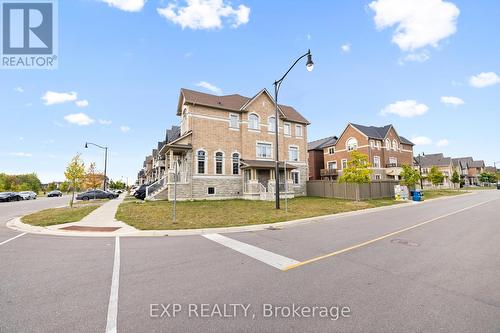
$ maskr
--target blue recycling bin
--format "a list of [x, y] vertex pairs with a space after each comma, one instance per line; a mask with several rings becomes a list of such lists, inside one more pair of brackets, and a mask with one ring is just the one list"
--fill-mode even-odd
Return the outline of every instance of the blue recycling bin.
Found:
[[420, 190], [414, 190], [412, 194], [412, 197], [413, 201], [423, 201], [422, 195], [423, 195], [422, 191]]

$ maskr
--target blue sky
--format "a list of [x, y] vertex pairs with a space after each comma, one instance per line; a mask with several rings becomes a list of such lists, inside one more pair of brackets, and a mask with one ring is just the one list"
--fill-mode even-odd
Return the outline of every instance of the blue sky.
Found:
[[370, 125], [394, 124], [399, 134], [418, 142], [414, 152], [442, 152], [449, 156], [472, 156], [492, 164], [500, 159], [498, 122], [500, 82], [500, 52], [498, 16], [500, 5], [497, 1], [387, 0], [367, 1], [308, 1], [192, 0], [188, 1], [142, 0], [77, 0], [59, 2], [59, 65], [57, 70], [0, 70], [0, 110], [2, 122], [0, 138], [0, 172], [16, 173], [37, 172], [44, 182], [64, 179], [63, 172], [71, 157], [80, 151], [86, 162], [94, 161], [103, 169], [103, 156], [100, 150], [82, 148], [86, 140], [110, 146], [108, 173], [114, 179], [124, 178], [134, 179], [145, 157], [164, 135], [164, 130], [179, 121], [175, 115], [179, 92], [182, 87], [208, 92], [251, 96], [264, 87], [272, 91], [272, 82], [280, 76], [297, 56], [311, 49], [316, 68], [310, 74], [300, 65], [288, 76], [281, 89], [280, 102], [294, 106], [312, 123], [308, 131], [311, 140], [340, 133], [348, 122]]

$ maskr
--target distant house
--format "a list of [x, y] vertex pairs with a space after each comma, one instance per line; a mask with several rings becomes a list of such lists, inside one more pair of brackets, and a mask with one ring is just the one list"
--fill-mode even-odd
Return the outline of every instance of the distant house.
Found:
[[454, 169], [453, 163], [451, 157], [446, 157], [441, 153], [434, 154], [427, 154], [415, 157], [415, 165], [421, 172], [424, 187], [433, 187], [432, 181], [428, 178], [431, 169], [435, 167], [444, 174], [444, 178], [443, 183], [437, 185], [440, 187], [447, 188], [451, 188], [455, 185], [451, 181], [451, 177], [453, 173]]
[[[372, 180], [398, 180], [402, 169], [402, 165], [413, 165], [413, 143], [404, 137], [399, 135], [392, 125], [387, 125], [382, 127], [370, 126], [349, 123], [337, 140], [322, 144], [324, 159], [323, 168], [319, 170], [320, 176], [323, 179], [337, 180], [347, 166], [351, 151], [356, 150], [368, 156], [372, 171]], [[318, 173], [318, 166], [314, 164], [315, 170], [313, 174]]]
[[308, 143], [308, 154], [309, 176], [309, 180], [321, 180], [320, 170], [324, 168], [324, 147], [334, 145], [338, 138], [334, 136], [329, 137], [313, 141]]
[[480, 174], [485, 171], [485, 164], [483, 160], [474, 161], [472, 157], [463, 157], [459, 158], [452, 158], [454, 168], [459, 174], [461, 178], [462, 182], [464, 186], [475, 186], [480, 184], [479, 178]]

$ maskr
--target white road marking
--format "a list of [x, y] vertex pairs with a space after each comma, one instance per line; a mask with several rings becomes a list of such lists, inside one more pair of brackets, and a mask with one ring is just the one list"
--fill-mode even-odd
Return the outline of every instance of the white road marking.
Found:
[[281, 270], [286, 267], [300, 263], [293, 259], [288, 258], [263, 249], [229, 238], [219, 234], [213, 233], [215, 234], [207, 234], [201, 235], [208, 239], [230, 248], [236, 251], [246, 255]]
[[7, 243], [13, 240], [26, 234], [27, 233], [22, 233], [18, 235], [16, 235], [16, 236], [6, 240], [0, 243], [0, 245], [6, 244]]
[[120, 267], [120, 239], [118, 235], [115, 239], [115, 250], [113, 270], [111, 287], [107, 318], [106, 333], [117, 333], [117, 324], [118, 302], [119, 283]]

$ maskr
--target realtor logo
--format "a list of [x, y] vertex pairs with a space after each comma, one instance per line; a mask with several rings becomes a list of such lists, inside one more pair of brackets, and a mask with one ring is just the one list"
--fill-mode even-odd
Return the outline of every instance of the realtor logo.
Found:
[[55, 0], [32, 0], [28, 2], [22, 1], [4, 0], [0, 0], [1, 8], [1, 69], [30, 69], [34, 68], [51, 69], [57, 68], [57, 5]]

